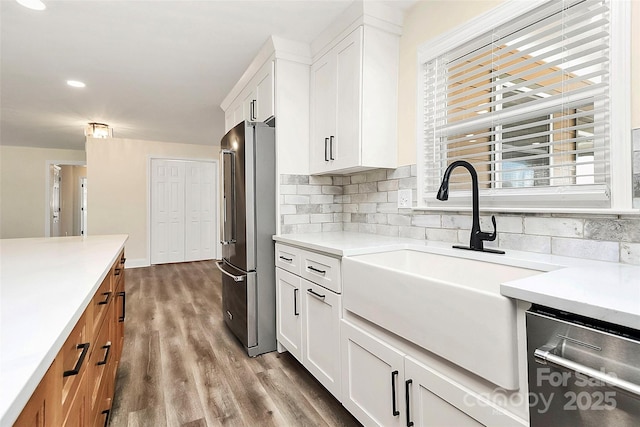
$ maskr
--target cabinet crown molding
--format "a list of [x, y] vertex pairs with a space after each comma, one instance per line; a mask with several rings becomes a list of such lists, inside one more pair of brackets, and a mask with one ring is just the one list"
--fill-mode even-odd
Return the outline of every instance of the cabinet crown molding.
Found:
[[291, 40], [278, 36], [272, 35], [266, 41], [238, 81], [224, 99], [220, 106], [225, 112], [238, 96], [242, 92], [249, 82], [258, 71], [267, 61], [275, 59], [282, 59], [300, 63], [307, 65], [311, 65], [311, 52], [308, 44]]

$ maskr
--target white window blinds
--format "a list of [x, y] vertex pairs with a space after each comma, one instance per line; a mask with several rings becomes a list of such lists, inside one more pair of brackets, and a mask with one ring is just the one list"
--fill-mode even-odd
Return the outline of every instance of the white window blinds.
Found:
[[[423, 125], [422, 172], [419, 176], [424, 206], [433, 202], [445, 168], [455, 160], [467, 160], [477, 169], [483, 202], [499, 206], [509, 199], [521, 206], [554, 206], [560, 199], [579, 207], [609, 207], [610, 147], [609, 62], [610, 50], [610, 25], [608, 1], [566, 0], [549, 2], [422, 63], [423, 101]], [[469, 174], [459, 167], [450, 181], [451, 196], [466, 197], [470, 191]]]

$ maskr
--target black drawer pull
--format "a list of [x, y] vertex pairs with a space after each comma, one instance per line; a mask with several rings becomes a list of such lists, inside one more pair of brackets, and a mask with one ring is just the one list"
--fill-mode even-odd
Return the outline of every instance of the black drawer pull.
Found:
[[73, 376], [78, 374], [80, 370], [90, 346], [89, 342], [77, 345], [76, 349], [82, 349], [80, 356], [76, 364], [72, 370], [68, 370], [63, 372], [63, 377]]
[[392, 415], [397, 416], [401, 413], [397, 410], [396, 393], [396, 379], [400, 371], [396, 370], [391, 373], [392, 398]]
[[299, 289], [297, 288], [295, 288], [294, 291], [294, 315], [297, 316], [301, 313], [298, 312], [297, 301], [297, 297]]
[[105, 349], [106, 349], [105, 355], [103, 360], [96, 363], [98, 364], [95, 364], [99, 366], [101, 365], [105, 365], [107, 362], [109, 355], [111, 347], [111, 343], [109, 341], [108, 343], [100, 348]]
[[124, 322], [125, 318], [126, 304], [126, 295], [125, 291], [121, 291], [116, 294], [120, 297], [122, 297], [122, 314], [118, 319], [119, 322]]
[[326, 273], [326, 271], [324, 270], [320, 270], [311, 266], [306, 267], [310, 270], [320, 274], [325, 275]]
[[124, 265], [126, 261], [126, 259], [127, 258], [123, 257], [120, 259], [120, 263]]
[[121, 269], [120, 268], [116, 268], [114, 272], [114, 276], [119, 276], [121, 272]]
[[102, 301], [97, 304], [99, 305], [104, 305], [108, 304], [110, 296], [111, 296], [111, 292], [104, 292], [101, 294], [105, 296], [105, 299]]
[[105, 409], [107, 410], [104, 410], [100, 413], [106, 415], [105, 420], [104, 427], [108, 427], [110, 414], [110, 409]]
[[280, 259], [285, 261], [287, 262], [291, 262], [294, 260], [291, 258], [287, 258], [283, 256], [279, 256]]
[[324, 295], [319, 294], [315, 292], [310, 288], [306, 290], [311, 294], [314, 296], [319, 299], [324, 300], [326, 296]]
[[411, 427], [415, 424], [414, 423], [411, 419], [410, 412], [410, 385], [412, 384], [412, 380], [410, 379], [405, 381], [405, 400], [406, 406], [406, 425], [407, 427]]

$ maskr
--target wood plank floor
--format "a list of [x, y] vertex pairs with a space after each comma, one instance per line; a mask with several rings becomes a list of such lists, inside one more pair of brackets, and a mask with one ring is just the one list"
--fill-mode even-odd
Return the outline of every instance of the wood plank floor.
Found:
[[124, 349], [118, 373], [110, 426], [116, 427], [153, 426], [198, 426], [361, 426], [289, 353], [274, 352], [253, 358], [247, 357], [240, 344], [225, 326], [222, 319], [220, 274], [211, 260], [190, 263], [170, 264], [126, 270], [127, 299]]

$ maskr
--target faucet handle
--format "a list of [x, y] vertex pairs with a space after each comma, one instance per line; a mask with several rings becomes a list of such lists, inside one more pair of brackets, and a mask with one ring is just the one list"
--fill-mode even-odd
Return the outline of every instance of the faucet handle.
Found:
[[493, 232], [491, 233], [479, 232], [478, 235], [479, 239], [485, 241], [493, 241], [497, 238], [497, 233], [496, 220], [494, 215], [492, 215], [491, 220], [492, 220], [493, 228]]

